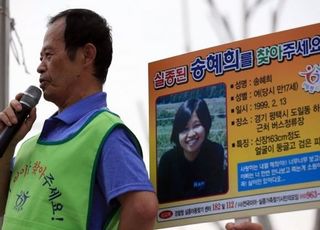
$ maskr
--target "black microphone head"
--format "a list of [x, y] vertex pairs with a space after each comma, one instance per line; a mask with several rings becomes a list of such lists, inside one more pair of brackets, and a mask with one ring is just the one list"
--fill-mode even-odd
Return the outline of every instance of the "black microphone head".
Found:
[[30, 85], [24, 93], [20, 101], [21, 103], [26, 105], [31, 108], [33, 108], [39, 101], [41, 97], [42, 93], [42, 91], [38, 88], [35, 86]]

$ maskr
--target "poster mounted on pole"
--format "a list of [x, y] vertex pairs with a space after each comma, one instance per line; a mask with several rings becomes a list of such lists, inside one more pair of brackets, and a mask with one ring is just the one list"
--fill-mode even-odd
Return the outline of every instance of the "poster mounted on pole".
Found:
[[149, 114], [150, 136], [150, 175], [158, 196], [160, 204], [155, 228], [160, 228], [227, 219], [314, 208], [318, 208], [320, 204], [320, 30], [320, 24], [307, 26], [213, 47], [149, 63]]

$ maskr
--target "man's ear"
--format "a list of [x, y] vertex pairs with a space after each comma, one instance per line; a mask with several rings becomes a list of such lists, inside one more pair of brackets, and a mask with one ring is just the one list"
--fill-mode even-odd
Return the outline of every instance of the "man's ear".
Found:
[[92, 43], [89, 43], [85, 44], [82, 48], [84, 60], [85, 65], [92, 64], [94, 62], [96, 55], [96, 48]]

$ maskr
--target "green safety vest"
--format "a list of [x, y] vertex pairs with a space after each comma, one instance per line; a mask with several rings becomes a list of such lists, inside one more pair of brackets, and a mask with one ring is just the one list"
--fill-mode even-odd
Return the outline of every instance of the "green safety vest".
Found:
[[[89, 229], [89, 216], [96, 171], [100, 152], [105, 139], [113, 128], [118, 125], [122, 125], [121, 119], [105, 110], [102, 110], [92, 116], [89, 120], [77, 133], [63, 141], [55, 142], [40, 142], [37, 136], [31, 138], [22, 145], [17, 155], [15, 164], [11, 179], [3, 226], [2, 230], [68, 230], [76, 230]], [[105, 229], [117, 229], [119, 222], [119, 210], [115, 211], [113, 216], [108, 219]]]

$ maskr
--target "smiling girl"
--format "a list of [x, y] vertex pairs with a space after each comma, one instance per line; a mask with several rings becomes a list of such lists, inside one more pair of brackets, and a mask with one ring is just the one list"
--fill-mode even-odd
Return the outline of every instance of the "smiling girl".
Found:
[[211, 127], [212, 121], [207, 104], [203, 99], [189, 99], [181, 105], [175, 115], [171, 136], [171, 141], [175, 144], [174, 148], [166, 152], [161, 158], [158, 170], [158, 180], [157, 184], [158, 196], [160, 203], [201, 197], [224, 193], [227, 191], [226, 175], [227, 171], [224, 167], [224, 150], [223, 146], [208, 139], [208, 135]]

